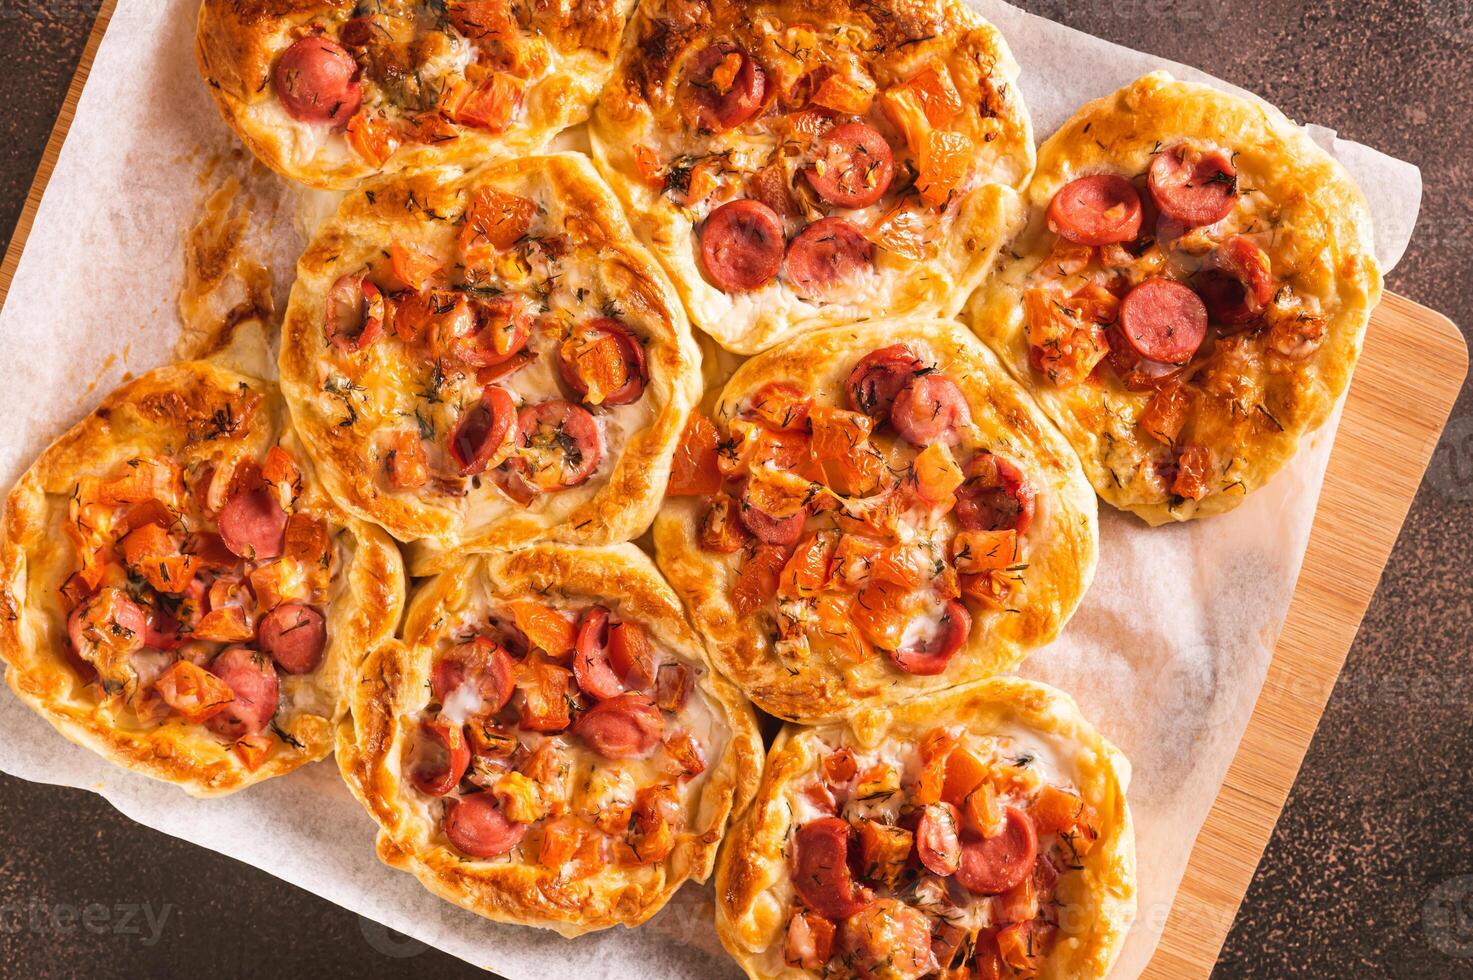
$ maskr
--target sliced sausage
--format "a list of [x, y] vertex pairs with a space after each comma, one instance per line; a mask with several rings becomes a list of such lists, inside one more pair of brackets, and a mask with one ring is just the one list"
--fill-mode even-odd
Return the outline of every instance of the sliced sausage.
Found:
[[832, 919], [844, 919], [859, 912], [874, 901], [873, 893], [867, 888], [856, 883], [849, 862], [850, 841], [853, 828], [845, 821], [835, 816], [810, 821], [799, 828], [794, 837], [794, 864], [792, 879], [795, 890], [804, 904], [819, 914]]
[[750, 119], [762, 105], [767, 86], [765, 73], [746, 52], [732, 45], [722, 44], [707, 47], [697, 55], [688, 76], [691, 105], [696, 125], [704, 129], [718, 132], [728, 130]]
[[647, 758], [659, 745], [663, 736], [663, 721], [660, 711], [647, 697], [637, 694], [622, 694], [599, 703], [581, 715], [573, 725], [573, 730], [591, 749], [608, 759]]
[[1031, 875], [1037, 855], [1037, 836], [1032, 824], [1024, 812], [1009, 805], [1005, 811], [1005, 827], [999, 835], [988, 838], [971, 831], [963, 832], [961, 864], [954, 878], [973, 894], [986, 895], [1000, 894], [1018, 885]]
[[1048, 228], [1063, 238], [1081, 245], [1096, 246], [1133, 241], [1139, 236], [1142, 222], [1142, 207], [1139, 194], [1129, 180], [1119, 175], [1096, 174], [1077, 178], [1064, 185], [1054, 196], [1047, 211]]
[[861, 359], [852, 370], [846, 382], [846, 389], [851, 405], [855, 410], [881, 421], [889, 417], [895, 399], [925, 368], [924, 363], [905, 344], [897, 344], [873, 351]]
[[933, 676], [944, 672], [952, 658], [965, 642], [971, 629], [971, 615], [960, 601], [953, 599], [947, 601], [934, 634], [926, 641], [899, 649], [890, 653], [891, 659], [901, 670], [914, 675]]
[[1212, 224], [1223, 219], [1233, 210], [1238, 198], [1237, 170], [1230, 158], [1219, 150], [1200, 150], [1178, 144], [1157, 154], [1148, 171], [1148, 189], [1163, 215], [1188, 227], [1194, 227]]
[[890, 421], [898, 433], [914, 446], [925, 447], [937, 442], [955, 442], [955, 426], [970, 421], [970, 412], [964, 396], [958, 386], [944, 375], [932, 373], [917, 377], [895, 397], [890, 415]]
[[1163, 277], [1151, 277], [1136, 285], [1121, 302], [1118, 324], [1120, 334], [1130, 349], [1141, 358], [1171, 364], [1184, 364], [1190, 361], [1206, 337], [1209, 316], [1202, 300], [1189, 286]]
[[509, 461], [514, 469], [530, 486], [544, 492], [558, 491], [580, 485], [592, 476], [603, 456], [603, 440], [597, 423], [587, 409], [559, 398], [523, 408], [519, 414], [517, 444], [521, 451]]
[[363, 95], [359, 66], [347, 50], [335, 42], [319, 35], [302, 38], [289, 47], [279, 60], [273, 75], [276, 92], [288, 114], [300, 122], [330, 123], [335, 127], [344, 126], [360, 107]]
[[416, 747], [417, 760], [410, 773], [410, 779], [421, 792], [433, 796], [445, 796], [458, 786], [471, 762], [471, 754], [462, 725], [427, 720], [421, 723], [421, 731], [433, 748], [422, 742]]
[[724, 204], [713, 211], [702, 225], [700, 236], [701, 258], [706, 275], [716, 287], [727, 293], [757, 289], [773, 279], [781, 269], [784, 253], [784, 233], [781, 219], [771, 208], [755, 200], [741, 199]]
[[744, 490], [740, 506], [740, 518], [743, 525], [757, 538], [767, 544], [787, 547], [796, 544], [802, 535], [806, 519], [806, 513], [802, 510], [787, 517], [774, 517], [752, 504]]
[[931, 950], [931, 930], [929, 918], [919, 910], [894, 898], [883, 898], [854, 914], [841, 925], [838, 938], [838, 955], [845, 967], [863, 980], [915, 980], [936, 970]]
[[612, 344], [617, 351], [622, 365], [622, 382], [601, 393], [600, 405], [617, 406], [633, 403], [641, 397], [648, 382], [648, 369], [644, 346], [620, 321], [606, 317], [600, 317], [580, 328], [575, 343], [564, 343], [559, 350], [558, 368], [564, 383], [586, 402], [589, 391], [589, 384], [573, 359], [578, 351], [595, 344]]
[[218, 516], [219, 534], [224, 544], [233, 554], [246, 559], [261, 560], [279, 557], [282, 553], [288, 516], [267, 487], [259, 486], [236, 493], [226, 501]]
[[510, 296], [500, 296], [487, 300], [476, 300], [470, 307], [474, 317], [474, 332], [467, 336], [455, 336], [451, 343], [451, 355], [464, 364], [479, 368], [491, 367], [502, 364], [517, 356], [526, 348], [531, 332], [531, 317], [520, 299]]
[[795, 290], [804, 297], [820, 298], [870, 270], [873, 264], [873, 246], [860, 228], [843, 218], [827, 217], [809, 224], [789, 243], [786, 256], [787, 275]]
[[841, 124], [830, 131], [822, 138], [815, 161], [805, 169], [804, 174], [810, 185], [827, 202], [843, 208], [862, 208], [877, 202], [889, 187], [894, 174], [893, 153], [885, 137], [872, 127], [859, 122]]
[[598, 700], [606, 700], [625, 693], [625, 687], [612, 665], [609, 653], [610, 635], [610, 618], [608, 610], [600, 606], [593, 606], [584, 613], [578, 626], [575, 645], [574, 674], [580, 689]]
[[483, 792], [465, 796], [449, 804], [443, 823], [445, 834], [454, 846], [465, 854], [478, 858], [492, 858], [508, 853], [521, 841], [527, 830], [527, 825], [513, 822], [506, 817], [492, 794]]
[[235, 646], [228, 648], [215, 657], [206, 669], [226, 684], [233, 691], [234, 699], [204, 723], [213, 732], [232, 741], [262, 732], [276, 713], [279, 690], [278, 676], [269, 659], [248, 647]]
[[340, 277], [329, 290], [326, 301], [325, 332], [330, 343], [339, 350], [351, 353], [369, 347], [383, 334], [385, 302], [379, 287], [361, 275], [348, 274]]
[[466, 683], [476, 684], [482, 711], [497, 712], [508, 703], [515, 689], [515, 666], [509, 654], [497, 644], [483, 637], [474, 640], [457, 645], [436, 661], [431, 673], [431, 690], [436, 701], [444, 705], [454, 692]]
[[326, 643], [326, 625], [324, 615], [313, 606], [292, 602], [279, 604], [263, 618], [258, 629], [257, 641], [262, 651], [269, 655], [284, 672], [296, 675], [311, 673], [319, 667], [322, 661]]
[[98, 645], [117, 648], [126, 655], [144, 648], [148, 624], [146, 612], [120, 589], [105, 588], [73, 609], [68, 618], [68, 634], [74, 651], [87, 662], [94, 661]]
[[985, 450], [974, 455], [964, 471], [965, 480], [956, 493], [957, 502], [953, 511], [963, 529], [992, 531], [1013, 529], [1025, 535], [1031, 525], [1035, 504], [1035, 492], [1016, 465], [1005, 459]]
[[1199, 274], [1194, 281], [1194, 287], [1204, 301], [1211, 322], [1233, 327], [1250, 325], [1260, 318], [1266, 305], [1273, 297], [1273, 282], [1270, 260], [1266, 252], [1244, 236], [1232, 236], [1213, 253], [1214, 268]]
[[609, 636], [609, 657], [612, 668], [628, 690], [645, 691], [655, 684], [657, 673], [655, 655], [645, 630], [635, 623], [622, 622], [611, 625]]
[[944, 877], [954, 875], [960, 866], [961, 858], [960, 830], [961, 822], [957, 808], [950, 803], [940, 802], [921, 807], [921, 814], [916, 830], [916, 851], [923, 865], [934, 874]]
[[490, 384], [483, 389], [481, 399], [462, 414], [447, 438], [449, 454], [462, 477], [483, 473], [493, 460], [508, 450], [518, 409], [506, 389]]

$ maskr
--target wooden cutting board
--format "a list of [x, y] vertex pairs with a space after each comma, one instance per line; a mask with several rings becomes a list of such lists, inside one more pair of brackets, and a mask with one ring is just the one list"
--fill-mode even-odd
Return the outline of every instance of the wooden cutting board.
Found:
[[[1335, 442], [1298, 586], [1261, 694], [1228, 776], [1200, 833], [1157, 953], [1143, 976], [1152, 980], [1182, 980], [1208, 976], [1271, 834], [1468, 368], [1467, 348], [1460, 332], [1446, 317], [1400, 296], [1388, 293], [1375, 313]], [[105, 0], [59, 115], [0, 270], [0, 306], [6, 294], [116, 0]]]
[[1447, 317], [1395, 294], [1386, 294], [1373, 316], [1333, 448], [1299, 581], [1261, 693], [1224, 784], [1197, 839], [1159, 948], [1143, 977], [1154, 980], [1206, 977], [1211, 971], [1281, 811], [1468, 369], [1468, 350], [1461, 332]]

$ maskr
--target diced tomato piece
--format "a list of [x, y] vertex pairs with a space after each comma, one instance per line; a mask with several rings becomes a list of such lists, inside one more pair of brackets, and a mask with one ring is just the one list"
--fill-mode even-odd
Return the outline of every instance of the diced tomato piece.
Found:
[[657, 784], [640, 789], [637, 794], [626, 841], [638, 863], [649, 863], [664, 860], [673, 851], [675, 844], [675, 830], [681, 816], [679, 800], [673, 787]]
[[750, 536], [740, 517], [740, 505], [733, 496], [718, 492], [708, 499], [700, 521], [699, 532], [700, 546], [705, 550], [723, 554], [731, 554], [740, 549]]
[[386, 447], [383, 455], [389, 486], [394, 489], [410, 489], [425, 486], [429, 478], [428, 458], [418, 430], [398, 430], [388, 434], [385, 439]]
[[495, 72], [473, 90], [467, 93], [451, 113], [451, 118], [458, 124], [484, 129], [494, 133], [504, 131], [511, 123], [523, 100], [523, 82], [506, 72]]
[[968, 174], [975, 151], [973, 141], [963, 134], [947, 130], [935, 129], [930, 132], [924, 149], [917, 157], [918, 171], [916, 186], [924, 203], [936, 207], [946, 203]]
[[828, 643], [842, 656], [853, 662], [863, 661], [873, 653], [873, 649], [853, 620], [854, 597], [842, 593], [824, 592], [818, 596], [817, 611], [818, 626]]
[[1037, 288], [1027, 290], [1023, 296], [1032, 364], [1056, 385], [1066, 387], [1083, 382], [1110, 350], [1103, 331], [1098, 324], [1086, 318], [1077, 307], [1061, 301], [1056, 294]]
[[713, 421], [697, 411], [691, 415], [675, 453], [667, 492], [668, 496], [705, 496], [719, 493], [723, 478], [718, 466], [718, 453], [719, 433]]
[[253, 591], [262, 609], [270, 609], [283, 602], [309, 600], [312, 594], [312, 583], [299, 563], [288, 559], [282, 559], [258, 567], [251, 572], [249, 577]]
[[277, 444], [269, 449], [261, 468], [262, 479], [271, 484], [286, 484], [290, 487], [300, 489], [302, 476], [296, 461], [289, 452]]
[[941, 127], [950, 123], [963, 109], [963, 102], [946, 66], [941, 64], [933, 67], [928, 67], [911, 79], [896, 87], [913, 92], [918, 98], [927, 120], [932, 126]]
[[520, 600], [509, 603], [516, 626], [522, 631], [531, 646], [542, 650], [549, 656], [556, 659], [565, 657], [573, 652], [577, 628], [571, 619], [547, 604], [533, 600]]
[[705, 770], [707, 763], [704, 752], [700, 744], [688, 730], [669, 735], [664, 741], [665, 749], [678, 768], [676, 775], [691, 777], [698, 775]]
[[914, 470], [917, 492], [925, 502], [950, 508], [955, 502], [955, 492], [966, 479], [947, 446], [940, 441], [929, 445], [918, 454], [914, 462]]
[[836, 585], [849, 591], [857, 591], [868, 584], [874, 562], [878, 560], [884, 549], [883, 542], [863, 534], [845, 533], [839, 540], [834, 557], [833, 580]]
[[1017, 563], [1019, 555], [1016, 529], [1009, 529], [1000, 531], [976, 530], [965, 530], [958, 532], [952, 543], [952, 555], [958, 573], [974, 575], [995, 570], [1003, 570]]
[[800, 969], [817, 972], [822, 970], [832, 955], [836, 926], [833, 921], [810, 910], [797, 909], [789, 920], [784, 943], [784, 960], [787, 965]]
[[847, 783], [854, 778], [857, 772], [857, 767], [853, 751], [849, 747], [845, 746], [826, 754], [821, 762], [826, 781], [833, 786]]
[[945, 778], [941, 796], [942, 800], [960, 809], [964, 806], [967, 796], [987, 778], [988, 770], [978, 758], [965, 748], [955, 747], [945, 756]]
[[655, 150], [644, 144], [636, 144], [633, 151], [636, 170], [642, 181], [651, 188], [664, 188], [664, 168]]
[[812, 435], [811, 450], [814, 458], [821, 460], [835, 460], [848, 458], [865, 449], [874, 425], [874, 419], [862, 413], [839, 409], [825, 405], [816, 405], [807, 413]]
[[906, 591], [913, 591], [930, 580], [934, 573], [934, 561], [924, 549], [915, 544], [901, 544], [884, 549], [872, 562], [870, 570], [871, 581], [895, 586]]
[[179, 660], [166, 669], [155, 682], [154, 689], [168, 706], [190, 723], [198, 724], [215, 715], [234, 699], [234, 692], [224, 681], [188, 660]]
[[911, 831], [872, 819], [867, 819], [860, 822], [857, 829], [860, 868], [865, 879], [892, 886], [897, 882], [912, 849], [914, 837]]
[[869, 77], [861, 75], [850, 75], [834, 72], [827, 75], [817, 87], [810, 99], [813, 104], [827, 108], [842, 114], [865, 115], [870, 111], [876, 92], [875, 83]]
[[1012, 590], [1012, 583], [1006, 574], [996, 571], [974, 574], [963, 574], [959, 576], [959, 587], [961, 595], [993, 608], [1004, 608], [1006, 601]]
[[1198, 500], [1206, 496], [1211, 490], [1210, 482], [1216, 470], [1211, 450], [1203, 446], [1189, 446], [1182, 451], [1177, 462], [1178, 470], [1171, 487], [1172, 493], [1178, 496]]
[[806, 598], [822, 590], [828, 583], [838, 535], [832, 531], [821, 531], [799, 544], [791, 558], [786, 563], [780, 577], [779, 593], [785, 597]]
[[920, 94], [911, 88], [897, 87], [881, 93], [880, 100], [882, 109], [889, 120], [903, 135], [911, 155], [918, 159], [927, 147], [932, 126], [927, 116]]
[[521, 695], [519, 714], [522, 727], [538, 732], [549, 733], [562, 731], [570, 725], [569, 695], [571, 688], [572, 672], [555, 664], [541, 661], [522, 664], [518, 672], [517, 687]]
[[327, 526], [321, 519], [304, 512], [295, 512], [289, 516], [284, 535], [284, 556], [307, 565], [328, 563], [331, 541]]
[[201, 562], [195, 556], [179, 554], [178, 546], [164, 529], [156, 524], [148, 524], [129, 533], [122, 543], [124, 555], [129, 568], [160, 592], [181, 593], [198, 572]]
[[1002, 928], [997, 934], [996, 938], [999, 954], [1003, 963], [1009, 971], [1008, 976], [1020, 980], [1037, 976], [1042, 968], [1048, 944], [1049, 932], [1031, 920]]
[[803, 430], [806, 426], [813, 403], [813, 399], [791, 384], [780, 382], [769, 382], [761, 387], [752, 397], [748, 409], [775, 430]]
[[740, 616], [749, 615], [773, 599], [777, 593], [780, 575], [787, 562], [787, 554], [784, 549], [774, 545], [758, 544], [742, 563], [732, 595], [733, 605]]
[[529, 232], [536, 209], [534, 201], [520, 196], [504, 193], [489, 187], [481, 187], [474, 192], [459, 239], [461, 250], [468, 252], [487, 246], [500, 250], [510, 249]]
[[868, 640], [883, 649], [892, 650], [898, 649], [908, 621], [900, 609], [906, 595], [905, 591], [889, 583], [874, 581], [859, 592], [850, 616]]
[[1155, 439], [1168, 445], [1173, 445], [1185, 424], [1191, 403], [1190, 391], [1180, 381], [1172, 381], [1156, 391], [1147, 404], [1139, 419], [1141, 427]]
[[389, 253], [392, 274], [403, 286], [415, 291], [421, 290], [439, 273], [443, 266], [441, 261], [417, 246], [396, 241], [390, 244]]
[[393, 126], [384, 115], [363, 107], [347, 123], [346, 136], [350, 145], [358, 155], [375, 168], [382, 167], [394, 153], [400, 144], [400, 139]]
[[266, 761], [277, 741], [273, 736], [261, 733], [244, 736], [231, 746], [234, 752], [248, 770], [254, 772]]
[[1040, 833], [1060, 833], [1072, 830], [1081, 823], [1091, 823], [1093, 815], [1082, 798], [1077, 793], [1045, 784], [1027, 812]]

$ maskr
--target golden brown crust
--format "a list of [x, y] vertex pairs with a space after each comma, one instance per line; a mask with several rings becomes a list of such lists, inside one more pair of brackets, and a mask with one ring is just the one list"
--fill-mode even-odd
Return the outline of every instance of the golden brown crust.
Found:
[[[329, 487], [345, 507], [404, 541], [422, 540], [414, 561], [416, 574], [427, 574], [443, 550], [512, 547], [540, 539], [589, 544], [628, 540], [645, 530], [658, 508], [674, 448], [699, 388], [699, 356], [676, 297], [651, 257], [636, 244], [609, 191], [583, 157], [560, 154], [464, 172], [448, 170], [385, 179], [350, 195], [303, 255], [282, 331], [281, 382], [303, 437]], [[406, 347], [386, 328], [383, 338], [364, 352], [342, 353], [325, 341], [325, 296], [338, 277], [381, 261], [392, 241], [448, 254], [473, 191], [481, 187], [526, 196], [544, 209], [533, 228], [555, 229], [568, 245], [549, 277], [523, 266], [489, 284], [496, 289], [529, 291], [543, 307], [529, 345], [538, 359], [501, 383], [527, 404], [569, 397], [557, 377], [558, 330], [610, 311], [643, 342], [650, 383], [635, 403], [597, 412], [605, 433], [605, 457], [585, 484], [541, 496], [527, 509], [503, 493], [489, 471], [475, 481], [455, 480], [445, 460], [444, 443], [461, 410], [481, 396], [475, 373], [459, 374]], [[456, 497], [441, 479], [419, 489], [395, 490], [385, 483], [386, 449], [377, 439], [383, 431], [409, 427], [427, 436], [434, 471], [465, 492]]]
[[[7, 680], [15, 693], [67, 737], [122, 766], [177, 785], [196, 797], [226, 794], [324, 757], [332, 750], [335, 727], [347, 708], [347, 684], [366, 651], [382, 642], [397, 627], [403, 604], [403, 570], [398, 550], [382, 531], [340, 513], [319, 488], [290, 426], [286, 408], [273, 385], [198, 360], [165, 367], [139, 377], [106, 397], [100, 406], [50, 446], [20, 480], [8, 499], [0, 555], [0, 593], [9, 614], [0, 618], [0, 653], [8, 663]], [[154, 727], [136, 725], [104, 708], [95, 685], [84, 685], [67, 661], [67, 619], [58, 589], [77, 567], [76, 552], [64, 530], [69, 499], [81, 476], [105, 476], [128, 460], [163, 453], [188, 461], [244, 449], [259, 458], [274, 444], [293, 454], [304, 473], [304, 489], [299, 508], [327, 520], [343, 556], [346, 580], [328, 612], [328, 644], [323, 665], [310, 675], [282, 677], [283, 709], [273, 723], [301, 746], [275, 744], [265, 762], [253, 770], [205, 728], [174, 718]]]
[[706, 636], [719, 667], [764, 711], [795, 722], [816, 723], [842, 717], [863, 704], [883, 703], [1015, 668], [1030, 652], [1057, 637], [1093, 578], [1097, 554], [1096, 506], [1074, 454], [1026, 393], [1012, 381], [988, 350], [952, 321], [884, 320], [813, 331], [746, 362], [733, 376], [717, 400], [717, 424], [728, 422], [754, 391], [772, 380], [792, 383], [820, 403], [848, 408], [844, 384], [856, 362], [871, 351], [902, 342], [961, 387], [976, 427], [976, 445], [1016, 461], [1037, 491], [1037, 514], [1018, 544], [1028, 568], [1004, 609], [973, 608], [970, 637], [943, 673], [931, 677], [904, 673], [879, 651], [858, 662], [810, 634], [810, 655], [800, 660], [781, 657], [774, 647], [771, 603], [743, 618], [733, 604], [732, 591], [742, 573], [741, 554], [722, 554], [703, 549], [699, 541], [702, 498], [671, 497], [655, 522], [654, 540], [660, 567], [684, 601], [698, 629]]
[[[516, 552], [481, 555], [453, 567], [423, 585], [412, 600], [403, 633], [408, 643], [390, 642], [368, 658], [354, 691], [352, 713], [339, 730], [338, 761], [348, 785], [380, 825], [377, 850], [384, 863], [411, 872], [439, 896], [495, 920], [551, 928], [568, 937], [619, 924], [635, 926], [656, 913], [685, 880], [705, 881], [713, 867], [718, 843], [731, 816], [743, 813], [761, 780], [762, 747], [753, 712], [733, 686], [706, 665], [703, 647], [653, 565], [634, 545], [600, 548], [540, 545]], [[709, 766], [683, 798], [685, 825], [664, 862], [608, 867], [584, 879], [570, 880], [536, 863], [536, 852], [512, 851], [512, 859], [476, 860], [459, 855], [440, 832], [437, 800], [433, 807], [401, 778], [406, 739], [428, 700], [430, 657], [450, 632], [456, 616], [481, 609], [487, 595], [499, 600], [556, 597], [605, 605], [618, 618], [645, 626], [657, 648], [700, 670], [696, 700], [712, 711], [713, 735], [725, 740], [720, 752], [707, 752]], [[594, 757], [594, 768], [610, 765]]]
[[[224, 119], [260, 160], [285, 177], [325, 189], [346, 189], [373, 175], [450, 164], [469, 165], [535, 153], [562, 130], [583, 121], [609, 74], [634, 0], [538, 0], [506, 9], [518, 40], [470, 40], [444, 15], [445, 3], [403, 0], [375, 4], [378, 16], [393, 24], [417, 24], [420, 39], [409, 51], [427, 51], [434, 78], [425, 81], [425, 69], [363, 73], [365, 111], [388, 119], [400, 142], [384, 162], [372, 161], [353, 148], [341, 127], [294, 121], [281, 107], [271, 76], [278, 57], [299, 37], [318, 32], [334, 39], [362, 5], [345, 0], [204, 0], [197, 20], [196, 65]], [[464, 79], [468, 60], [512, 75], [523, 90], [519, 114], [501, 131], [464, 124], [436, 114], [453, 82]], [[426, 140], [415, 138], [417, 120], [424, 115], [437, 119]]]
[[[1018, 69], [998, 32], [964, 5], [946, 0], [903, 0], [740, 3], [733, 0], [664, 0], [643, 3], [631, 21], [618, 70], [602, 94], [590, 124], [593, 152], [629, 210], [643, 216], [636, 229], [668, 268], [696, 325], [733, 352], [754, 354], [804, 329], [878, 315], [954, 315], [984, 273], [999, 244], [1017, 229], [1020, 192], [1034, 165], [1031, 127], [1016, 84]], [[945, 71], [960, 96], [961, 113], [937, 125], [970, 141], [971, 174], [945, 206], [924, 203], [901, 175], [877, 204], [856, 210], [835, 209], [802, 199], [807, 185], [793, 169], [800, 158], [785, 112], [802, 106], [800, 78], [822, 58], [843, 73], [860, 72], [884, 92], [931, 69]], [[877, 250], [874, 271], [848, 292], [831, 294], [826, 301], [802, 298], [785, 273], [753, 291], [727, 294], [704, 277], [696, 229], [717, 202], [758, 195], [742, 186], [756, 171], [770, 166], [782, 171], [803, 212], [786, 220], [789, 236], [820, 213], [841, 215], [865, 229], [898, 207], [923, 216], [931, 229], [912, 258], [889, 246]], [[682, 79], [699, 52], [711, 43], [741, 45], [765, 68], [770, 104], [752, 120], [724, 134], [695, 129], [681, 112], [688, 86]], [[894, 149], [896, 168], [903, 173], [914, 155], [878, 97], [864, 115], [840, 114], [836, 120], [861, 119], [880, 130]], [[720, 160], [718, 189], [708, 198], [688, 202], [680, 185], [709, 161]], [[651, 180], [636, 151], [641, 147], [657, 158], [661, 174]]]
[[[1349, 382], [1369, 316], [1380, 295], [1381, 278], [1372, 247], [1370, 218], [1362, 195], [1345, 171], [1299, 128], [1270, 106], [1155, 73], [1083, 108], [1040, 148], [1038, 170], [1028, 190], [1030, 226], [1008, 249], [1013, 256], [974, 298], [967, 315], [972, 328], [1030, 388], [1079, 453], [1093, 485], [1106, 501], [1155, 525], [1228, 511], [1292, 459], [1302, 436], [1322, 425]], [[1260, 242], [1269, 257], [1276, 283], [1293, 289], [1291, 316], [1302, 310], [1324, 320], [1324, 341], [1308, 355], [1279, 356], [1270, 345], [1271, 329], [1251, 330], [1215, 343], [1211, 334], [1191, 366], [1195, 374], [1194, 411], [1176, 446], [1201, 445], [1212, 451], [1214, 467], [1208, 495], [1198, 501], [1174, 495], [1158, 464], [1169, 449], [1138, 425], [1152, 392], [1126, 390], [1114, 372], [1100, 369], [1101, 382], [1058, 388], [1031, 367], [1022, 293], [1038, 276], [1057, 238], [1047, 227], [1045, 212], [1056, 191], [1073, 177], [1091, 173], [1144, 174], [1156, 152], [1183, 140], [1231, 153], [1243, 195], [1225, 224]], [[1183, 260], [1192, 269], [1202, 264], [1188, 253]]]
[[1100, 836], [1077, 870], [1061, 879], [1060, 896], [1071, 908], [1059, 920], [1063, 928], [1038, 975], [1046, 980], [1097, 980], [1108, 975], [1136, 912], [1135, 840], [1126, 794], [1130, 772], [1129, 762], [1083, 717], [1069, 695], [1042, 684], [1013, 677], [993, 677], [887, 707], [863, 710], [847, 722], [816, 728], [784, 727], [770, 750], [760, 792], [745, 817], [733, 827], [719, 857], [716, 880], [718, 933], [728, 950], [752, 978], [818, 976], [783, 963], [783, 933], [794, 896], [785, 844], [804, 813], [796, 795], [797, 784], [817, 772], [822, 754], [843, 744], [857, 751], [915, 749], [929, 731], [957, 724], [976, 736], [1019, 732], [1040, 738], [1073, 767], [1072, 787], [1096, 813]]

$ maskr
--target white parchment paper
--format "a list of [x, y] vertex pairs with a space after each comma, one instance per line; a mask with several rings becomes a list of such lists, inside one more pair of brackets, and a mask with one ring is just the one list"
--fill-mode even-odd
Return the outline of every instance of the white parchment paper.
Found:
[[[194, 0], [119, 0], [0, 317], [8, 358], [5, 396], [0, 405], [0, 485], [10, 486], [39, 451], [121, 380], [170, 360], [180, 332], [176, 303], [184, 266], [184, 238], [207, 195], [226, 174], [241, 178], [253, 217], [251, 235], [283, 296], [306, 233], [332, 202], [287, 187], [247, 164], [214, 110], [193, 65]], [[1230, 515], [1155, 531], [1102, 505], [1100, 572], [1064, 639], [1030, 659], [1023, 672], [1067, 689], [1133, 762], [1131, 797], [1138, 837], [1141, 913], [1114, 976], [1135, 977], [1153, 952], [1195, 838], [1247, 723], [1294, 589], [1338, 417], [1271, 483]], [[372, 851], [374, 825], [342, 786], [330, 760], [223, 800], [193, 801], [174, 788], [122, 771], [68, 743], [5, 691], [0, 698], [0, 769], [20, 778], [93, 790], [138, 822], [236, 858], [512, 980], [549, 976], [737, 977], [713, 937], [710, 887], [687, 886], [648, 926], [567, 941], [547, 932], [493, 924], [430, 896], [412, 877], [380, 866]], [[1208, 82], [1202, 73], [1096, 40], [994, 0], [971, 0], [1002, 30], [1023, 68], [1023, 90], [1041, 140], [1086, 100], [1103, 95], [1155, 67]], [[1386, 269], [1400, 260], [1417, 215], [1421, 179], [1416, 168], [1314, 127], [1313, 137], [1345, 163], [1367, 193], [1374, 214], [1377, 252]], [[1052, 70], [1087, 63], [1089, 72]]]

